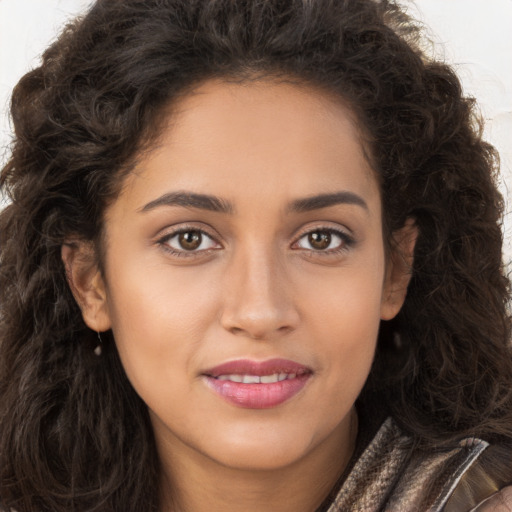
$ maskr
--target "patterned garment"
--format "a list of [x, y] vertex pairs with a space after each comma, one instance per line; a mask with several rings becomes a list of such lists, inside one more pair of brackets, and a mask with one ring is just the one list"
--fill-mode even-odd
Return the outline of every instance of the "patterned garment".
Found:
[[428, 454], [411, 450], [411, 439], [401, 431], [390, 417], [382, 425], [373, 439], [355, 463], [327, 512], [436, 512], [454, 510], [462, 510], [469, 511], [479, 504], [472, 501], [471, 497], [465, 497], [462, 507], [447, 506], [452, 494], [471, 467], [488, 446], [487, 442], [474, 438], [465, 439], [453, 448], [436, 451]]

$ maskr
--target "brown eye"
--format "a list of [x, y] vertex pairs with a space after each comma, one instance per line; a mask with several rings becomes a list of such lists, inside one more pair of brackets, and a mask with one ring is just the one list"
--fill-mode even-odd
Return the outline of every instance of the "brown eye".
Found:
[[331, 243], [332, 237], [330, 232], [326, 231], [316, 231], [308, 234], [308, 241], [311, 247], [317, 250], [323, 250], [328, 249]]
[[219, 249], [220, 247], [218, 243], [210, 236], [201, 230], [195, 229], [186, 229], [177, 231], [173, 234], [167, 235], [160, 240], [161, 244], [166, 246], [174, 253], [184, 255], [188, 253], [194, 254], [199, 253], [213, 249]]
[[333, 229], [317, 229], [306, 233], [300, 237], [298, 241], [294, 244], [294, 248], [303, 249], [316, 252], [333, 253], [339, 250], [342, 250], [351, 246], [353, 242], [350, 236], [340, 231]]
[[201, 245], [202, 241], [202, 236], [201, 232], [197, 231], [186, 231], [188, 232], [183, 232], [178, 235], [178, 241], [181, 248], [185, 250], [190, 251], [198, 249]]

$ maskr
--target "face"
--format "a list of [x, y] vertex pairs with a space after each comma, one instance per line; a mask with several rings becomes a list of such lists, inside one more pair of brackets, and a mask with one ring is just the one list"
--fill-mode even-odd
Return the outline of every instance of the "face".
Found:
[[94, 330], [112, 329], [124, 368], [132, 384], [149, 408], [158, 446], [231, 467], [265, 469], [282, 467], [307, 457], [323, 447], [339, 448], [348, 438], [350, 417], [373, 360], [380, 319], [395, 316], [403, 301], [401, 274], [385, 259], [379, 187], [362, 149], [358, 129], [346, 106], [317, 91], [288, 84], [269, 82], [236, 84], [210, 80], [176, 105], [154, 151], [141, 158], [118, 198], [105, 213], [106, 246], [105, 279], [94, 277], [95, 296], [83, 317]]

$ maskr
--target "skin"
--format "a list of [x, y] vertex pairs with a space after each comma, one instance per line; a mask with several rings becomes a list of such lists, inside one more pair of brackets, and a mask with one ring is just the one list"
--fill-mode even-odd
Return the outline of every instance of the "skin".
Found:
[[[120, 357], [130, 381], [149, 409], [162, 466], [162, 510], [187, 511], [310, 511], [319, 506], [347, 464], [354, 448], [357, 420], [354, 405], [368, 375], [374, 355], [380, 320], [395, 317], [405, 299], [414, 242], [414, 227], [409, 224], [395, 236], [401, 256], [386, 258], [382, 229], [381, 200], [377, 181], [362, 148], [360, 132], [345, 104], [311, 88], [269, 81], [235, 84], [212, 79], [176, 103], [154, 150], [143, 156], [105, 216], [106, 254], [104, 275], [83, 263], [92, 249], [87, 243], [63, 247], [63, 258], [86, 324], [96, 331], [113, 330]], [[303, 364], [313, 372], [303, 389], [285, 403], [269, 409], [247, 409], [226, 401], [206, 385], [202, 376], [205, 369], [240, 358], [261, 361], [279, 357]], [[178, 191], [219, 197], [227, 211], [214, 211], [188, 204], [168, 204]], [[202, 243], [197, 249], [185, 250], [175, 230], [187, 230], [189, 239], [201, 231]], [[309, 204], [309, 209], [297, 208], [300, 199], [341, 193], [332, 204]], [[328, 245], [313, 245], [316, 236]]]

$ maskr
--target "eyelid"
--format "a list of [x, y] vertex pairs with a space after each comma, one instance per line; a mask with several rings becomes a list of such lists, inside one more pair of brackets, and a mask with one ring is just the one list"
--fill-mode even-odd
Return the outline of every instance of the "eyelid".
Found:
[[[170, 226], [163, 230], [155, 238], [155, 242], [159, 245], [166, 251], [176, 256], [191, 257], [204, 255], [216, 250], [223, 248], [220, 236], [212, 229], [203, 225], [199, 226], [193, 223], [182, 223], [172, 226]], [[338, 224], [334, 226], [328, 223], [318, 223], [304, 227], [294, 236], [291, 248], [295, 250], [301, 250], [320, 255], [334, 255], [348, 250], [355, 245], [356, 241], [350, 229], [342, 227]], [[176, 249], [170, 246], [167, 242], [178, 234], [194, 231], [198, 232], [212, 240], [218, 246], [210, 248], [197, 250]], [[309, 249], [296, 246], [302, 238], [312, 233], [323, 231], [332, 233], [341, 238], [342, 242], [339, 248], [332, 249]]]
[[[319, 223], [315, 225], [304, 228], [296, 235], [291, 247], [297, 250], [302, 250], [321, 255], [336, 254], [347, 250], [351, 247], [355, 245], [356, 241], [350, 230], [346, 228], [345, 229], [338, 225], [334, 227], [333, 225]], [[309, 249], [298, 247], [296, 247], [300, 240], [312, 233], [321, 231], [333, 233], [340, 238], [343, 242], [339, 248], [322, 250], [318, 249]]]
[[[156, 238], [155, 242], [163, 248], [167, 252], [177, 256], [192, 257], [202, 255], [211, 251], [219, 249], [223, 247], [221, 242], [219, 240], [220, 237], [216, 234], [212, 234], [211, 230], [191, 224], [181, 224], [169, 227], [159, 234]], [[206, 249], [188, 251], [185, 249], [182, 250], [171, 247], [167, 242], [173, 238], [183, 233], [190, 232], [192, 231], [199, 232], [203, 236], [205, 236], [212, 240], [219, 247], [214, 247]]]

